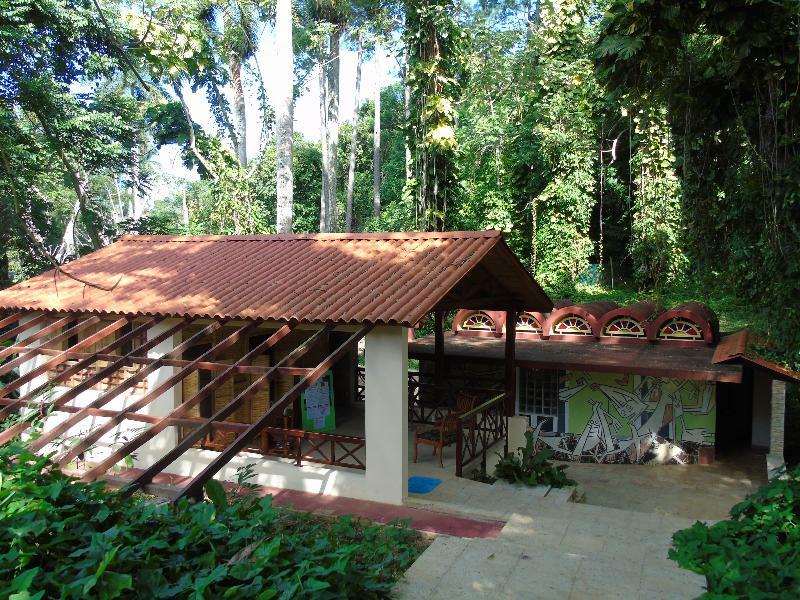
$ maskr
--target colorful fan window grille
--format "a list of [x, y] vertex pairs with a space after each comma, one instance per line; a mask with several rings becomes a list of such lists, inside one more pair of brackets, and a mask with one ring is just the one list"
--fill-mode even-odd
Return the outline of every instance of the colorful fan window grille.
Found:
[[615, 337], [645, 337], [646, 333], [641, 323], [634, 319], [627, 317], [618, 317], [609, 323], [605, 328], [603, 335]]
[[662, 326], [658, 334], [658, 339], [687, 340], [703, 340], [702, 329], [693, 322], [682, 318], [673, 318]]
[[476, 331], [495, 331], [495, 326], [493, 320], [487, 315], [481, 312], [477, 312], [469, 315], [462, 323], [461, 327], [463, 330]]
[[553, 334], [570, 335], [592, 335], [591, 325], [583, 318], [575, 315], [571, 315], [562, 319], [553, 327]]
[[532, 333], [541, 333], [542, 329], [540, 323], [533, 315], [526, 313], [522, 313], [518, 316], [516, 327], [517, 331]]

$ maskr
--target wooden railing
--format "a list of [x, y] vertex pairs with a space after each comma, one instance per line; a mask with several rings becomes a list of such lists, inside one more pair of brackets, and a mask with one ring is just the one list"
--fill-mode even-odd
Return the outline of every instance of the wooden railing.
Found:
[[[264, 455], [292, 459], [299, 466], [306, 462], [356, 469], [365, 470], [366, 438], [275, 427], [265, 427], [246, 450]], [[212, 433], [195, 446], [204, 449], [223, 450], [237, 434], [247, 428], [248, 424], [229, 422], [220, 422], [214, 424]]]
[[[334, 466], [365, 470], [365, 450], [366, 442], [365, 438], [299, 430], [292, 430], [277, 428], [265, 428], [261, 433], [262, 444], [261, 449], [264, 454], [292, 458], [299, 467], [303, 461]], [[360, 457], [358, 452], [364, 452]]]
[[505, 440], [503, 453], [507, 455], [508, 449], [507, 435], [508, 431], [508, 419], [505, 413], [505, 401], [507, 396], [505, 392], [493, 397], [472, 409], [458, 416], [458, 427], [456, 441], [456, 477], [463, 477], [463, 467], [476, 459], [480, 459], [482, 472], [486, 471], [486, 456], [489, 449], [501, 440]]
[[359, 364], [356, 368], [356, 380], [355, 401], [363, 403], [365, 400], [365, 367]]
[[[408, 370], [407, 380], [408, 382], [408, 391], [409, 423], [431, 424], [437, 422], [448, 412], [447, 407], [438, 406], [431, 402], [423, 402], [420, 390], [424, 387], [433, 387], [422, 383], [419, 371], [415, 370]], [[365, 402], [365, 366], [359, 365], [356, 369], [356, 380], [355, 401], [360, 402]]]

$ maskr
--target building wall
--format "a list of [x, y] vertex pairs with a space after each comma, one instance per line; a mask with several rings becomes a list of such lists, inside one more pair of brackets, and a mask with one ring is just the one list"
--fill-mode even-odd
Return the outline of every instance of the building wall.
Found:
[[755, 371], [753, 376], [752, 432], [751, 443], [752, 447], [762, 449], [769, 449], [770, 442], [772, 379], [768, 375], [760, 371]]
[[661, 463], [685, 464], [705, 461], [713, 450], [715, 438], [715, 405], [716, 385], [712, 382], [667, 379], [631, 374], [596, 373], [567, 371], [561, 381], [559, 392], [559, 415], [553, 432], [546, 432], [544, 422], [538, 428], [537, 441], [538, 447], [552, 447], [558, 459], [585, 462], [650, 464]]
[[[716, 384], [712, 382], [670, 379], [632, 374], [600, 373], [562, 370], [558, 392], [558, 416], [531, 416], [531, 424], [535, 429], [538, 423], [537, 443], [540, 448], [552, 447], [558, 459], [587, 462], [655, 464], [664, 463], [686, 464], [713, 461], [716, 427]], [[502, 385], [503, 375], [502, 365], [488, 361], [478, 363], [457, 361], [451, 357], [448, 363], [448, 375], [454, 378], [449, 384], [455, 389], [481, 384], [475, 377], [486, 378], [494, 385]], [[420, 372], [426, 380], [432, 380], [434, 369], [432, 360], [422, 360], [420, 364]], [[766, 428], [770, 424], [767, 414]]]

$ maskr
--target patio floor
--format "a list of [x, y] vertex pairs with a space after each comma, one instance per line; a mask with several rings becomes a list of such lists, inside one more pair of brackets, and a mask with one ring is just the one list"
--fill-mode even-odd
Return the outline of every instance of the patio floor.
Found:
[[726, 518], [731, 507], [752, 493], [767, 481], [767, 475], [765, 455], [747, 451], [721, 457], [711, 465], [632, 465], [567, 463], [569, 476], [577, 481], [587, 504], [701, 520], [718, 520]]
[[[519, 488], [503, 484], [489, 486], [465, 479], [445, 480], [439, 497], [410, 495], [409, 505], [496, 518], [507, 522], [497, 539], [466, 539], [439, 535], [396, 586], [394, 597], [404, 600], [464, 598], [620, 599], [661, 598], [670, 600], [695, 598], [705, 591], [705, 578], [681, 568], [667, 556], [673, 532], [690, 526], [696, 520], [710, 521], [725, 518], [730, 508], [766, 481], [765, 455], [744, 452], [721, 457], [712, 465], [663, 465], [659, 466], [568, 464], [569, 476], [577, 480], [586, 503], [570, 502], [552, 490], [547, 496], [542, 488]], [[429, 462], [409, 467], [434, 472]]]

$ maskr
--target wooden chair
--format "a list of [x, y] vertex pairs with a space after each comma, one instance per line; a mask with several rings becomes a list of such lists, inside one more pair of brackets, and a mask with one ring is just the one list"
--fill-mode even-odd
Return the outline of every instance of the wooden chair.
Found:
[[413, 463], [417, 462], [419, 444], [431, 446], [435, 454], [438, 454], [440, 465], [443, 469], [443, 448], [456, 442], [459, 432], [459, 416], [469, 411], [475, 406], [476, 398], [472, 395], [462, 391], [456, 398], [455, 410], [445, 416], [439, 421], [431, 426], [422, 426], [415, 429], [414, 434], [414, 452]]

